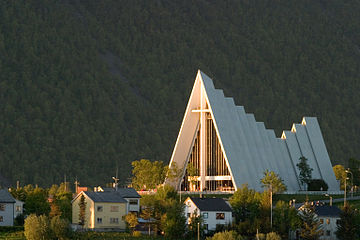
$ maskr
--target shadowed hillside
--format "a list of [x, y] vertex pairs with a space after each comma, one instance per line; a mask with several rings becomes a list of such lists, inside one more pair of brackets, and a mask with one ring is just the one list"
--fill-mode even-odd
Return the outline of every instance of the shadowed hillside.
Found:
[[61, 180], [65, 173], [70, 180], [77, 176], [82, 185], [108, 183], [119, 165], [120, 180], [125, 183], [130, 174], [130, 162], [142, 158], [169, 161], [193, 82], [198, 67], [212, 78], [216, 87], [224, 89], [225, 95], [233, 97], [238, 105], [244, 105], [247, 112], [253, 112], [258, 121], [264, 121], [267, 128], [274, 128], [278, 136], [294, 122], [299, 122], [303, 116], [317, 116], [333, 163], [344, 163], [351, 157], [360, 158], [360, 93], [360, 1], [298, 1], [292, 0], [266, 1], [193, 1], [189, 0], [169, 1], [61, 1], [0, 1], [0, 174], [16, 182], [48, 185]]

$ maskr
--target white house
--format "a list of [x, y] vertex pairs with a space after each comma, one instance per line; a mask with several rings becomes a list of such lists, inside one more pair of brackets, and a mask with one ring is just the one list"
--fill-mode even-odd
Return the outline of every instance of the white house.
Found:
[[325, 240], [333, 240], [337, 239], [335, 233], [337, 229], [337, 223], [340, 219], [341, 210], [336, 206], [322, 205], [323, 206], [319, 205], [315, 206], [315, 212], [320, 221], [323, 232], [323, 234], [320, 238], [320, 239]]
[[212, 231], [216, 229], [217, 225], [228, 225], [232, 223], [232, 210], [230, 206], [224, 199], [220, 198], [200, 198], [188, 197], [185, 201], [185, 214], [187, 219], [187, 223], [190, 224], [191, 218], [195, 214], [198, 216], [200, 213], [202, 215], [205, 231]]
[[[333, 206], [325, 205], [322, 203], [315, 203], [317, 204], [312, 203], [313, 208], [315, 215], [319, 220], [321, 224], [320, 226], [323, 231], [322, 236], [319, 238], [322, 240], [337, 240], [336, 234], [335, 233], [337, 230], [337, 224], [340, 219], [341, 210], [336, 206]], [[293, 231], [291, 239], [295, 239], [297, 234]], [[304, 205], [303, 205], [297, 210], [301, 211], [304, 207]]]
[[15, 201], [14, 208], [14, 218], [15, 218], [19, 215], [23, 214], [23, 208], [24, 202], [23, 202], [19, 200], [15, 199], [16, 203]]
[[13, 226], [14, 222], [14, 205], [16, 201], [15, 200], [9, 192], [5, 189], [0, 189], [0, 226]]

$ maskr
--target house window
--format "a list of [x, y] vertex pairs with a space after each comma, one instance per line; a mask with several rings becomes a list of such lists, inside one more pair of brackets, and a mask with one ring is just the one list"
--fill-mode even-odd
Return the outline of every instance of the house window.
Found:
[[191, 213], [187, 213], [187, 217], [190, 218], [191, 217]]
[[329, 224], [330, 224], [330, 219], [326, 219], [326, 223]]
[[324, 222], [324, 220], [322, 219], [320, 219], [320, 224], [323, 224]]
[[117, 218], [110, 218], [110, 223], [113, 224], [118, 224], [119, 223], [119, 219]]
[[97, 222], [98, 224], [102, 224], [102, 218], [97, 218]]
[[216, 213], [216, 219], [218, 220], [225, 219], [225, 214], [223, 213]]
[[338, 225], [340, 225], [340, 220], [338, 218], [336, 221], [337, 226]]
[[203, 224], [204, 230], [208, 230], [208, 224], [204, 224], [204, 226]]
[[130, 199], [129, 201], [129, 205], [138, 205], [138, 200], [136, 199]]
[[102, 212], [103, 210], [103, 206], [97, 206], [97, 210], [98, 212]]
[[21, 206], [16, 206], [16, 212], [21, 212]]
[[209, 214], [207, 213], [203, 213], [202, 215], [204, 219], [207, 219], [209, 216]]
[[0, 204], [0, 211], [5, 211], [5, 204]]
[[0, 216], [0, 222], [3, 222], [3, 216]]
[[326, 232], [326, 236], [330, 236], [331, 233], [330, 230], [327, 230]]
[[119, 206], [111, 206], [110, 209], [111, 212], [119, 212]]

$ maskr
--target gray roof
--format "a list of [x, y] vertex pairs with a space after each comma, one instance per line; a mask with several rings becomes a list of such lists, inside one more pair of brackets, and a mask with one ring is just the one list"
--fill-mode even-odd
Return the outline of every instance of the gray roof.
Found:
[[340, 217], [341, 211], [337, 206], [321, 205], [323, 206], [315, 206], [315, 213], [320, 217]]
[[95, 202], [102, 202], [121, 203], [127, 203], [127, 202], [119, 193], [114, 191], [115, 192], [106, 191], [108, 192], [93, 192], [88, 191], [84, 192], [89, 198]]
[[141, 198], [141, 196], [139, 195], [135, 189], [131, 188], [118, 188], [117, 192], [124, 198]]
[[16, 202], [12, 195], [7, 191], [9, 190], [4, 189], [0, 189], [0, 203], [14, 203]]
[[194, 203], [200, 211], [219, 211], [230, 212], [232, 211], [231, 207], [227, 204], [225, 200], [221, 198], [200, 198], [190, 197], [190, 198]]
[[[135, 189], [131, 188], [119, 188], [117, 189], [118, 194], [124, 198], [141, 198], [141, 197], [137, 192]], [[113, 192], [117, 190], [115, 188], [102, 188], [104, 192]]]

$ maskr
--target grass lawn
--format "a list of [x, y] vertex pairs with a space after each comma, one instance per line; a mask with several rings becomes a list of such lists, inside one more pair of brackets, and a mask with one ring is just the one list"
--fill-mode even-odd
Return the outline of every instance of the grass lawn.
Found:
[[[137, 237], [135, 237], [128, 233], [108, 232], [85, 232], [83, 233], [75, 233], [73, 237], [70, 239], [81, 240], [102, 240], [106, 239], [107, 240], [120, 240], [118, 239], [125, 240], [160, 240], [165, 239], [161, 236], [153, 236], [151, 237], [144, 235]], [[0, 233], [0, 239], [9, 240], [26, 240], [25, 235], [24, 237], [23, 231], [17, 231], [19, 232], [6, 233], [4, 232]]]
[[[329, 200], [329, 197], [328, 197], [324, 195], [317, 195], [299, 194], [277, 194], [273, 196], [273, 201], [275, 202], [281, 200], [287, 202], [294, 199], [296, 200], [296, 203], [305, 202], [308, 197], [309, 202], [310, 201], [323, 200]], [[334, 198], [333, 199], [339, 198], [343, 198], [343, 195], [330, 195]]]
[[23, 231], [20, 231], [16, 232], [11, 232], [9, 233], [5, 232], [1, 232], [0, 235], [0, 239], [11, 240], [24, 240], [26, 239], [23, 233]]
[[[349, 200], [351, 201], [346, 201], [356, 209], [360, 210], [360, 200]], [[339, 207], [343, 207], [344, 205], [344, 203], [342, 202], [337, 202], [339, 203], [335, 203], [333, 204]]]

